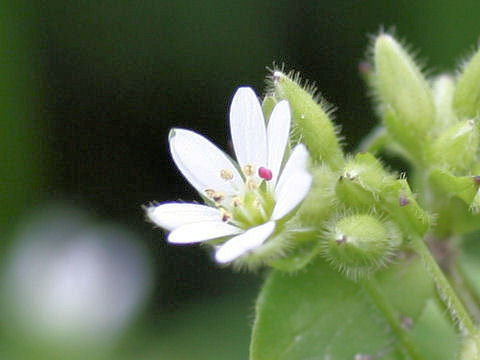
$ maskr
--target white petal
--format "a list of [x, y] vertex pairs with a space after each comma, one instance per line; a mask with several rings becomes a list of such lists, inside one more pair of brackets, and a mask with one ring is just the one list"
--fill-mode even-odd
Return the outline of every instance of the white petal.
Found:
[[247, 87], [240, 87], [233, 97], [230, 109], [230, 128], [233, 145], [238, 162], [242, 168], [246, 165], [254, 165], [257, 169], [261, 166], [266, 166], [267, 160], [267, 143], [265, 123], [261, 106], [253, 90]]
[[282, 171], [275, 190], [276, 199], [284, 186], [286, 181], [294, 174], [299, 172], [303, 172], [307, 171], [307, 166], [309, 154], [307, 148], [302, 144], [298, 144], [293, 150], [289, 157], [286, 164]]
[[221, 221], [217, 222], [207, 221], [206, 222], [202, 222], [187, 224], [174, 229], [168, 236], [168, 242], [176, 244], [183, 244], [196, 243], [223, 237], [240, 233], [242, 230], [237, 227]]
[[232, 261], [244, 254], [262, 245], [267, 238], [272, 234], [275, 228], [275, 222], [271, 221], [261, 225], [250, 229], [244, 233], [229, 240], [218, 249], [215, 255], [216, 261], [220, 263], [227, 263]]
[[[169, 139], [171, 155], [175, 163], [184, 176], [198, 192], [205, 195], [205, 189], [211, 189], [229, 194], [237, 193], [236, 189], [241, 189], [243, 186], [243, 179], [232, 162], [223, 151], [222, 151], [206, 138], [192, 131], [181, 129], [172, 129]], [[233, 179], [228, 181], [221, 178], [220, 174], [222, 170], [229, 170], [233, 175]]]
[[290, 108], [288, 102], [284, 100], [278, 103], [273, 110], [268, 125], [267, 130], [268, 158], [267, 167], [271, 170], [273, 175], [272, 179], [268, 182], [269, 186], [274, 187], [277, 181], [289, 136], [290, 126], [291, 121]]
[[310, 189], [312, 181], [312, 177], [307, 171], [300, 171], [291, 175], [285, 182], [281, 189], [281, 192], [277, 194], [277, 201], [272, 214], [272, 219], [277, 220], [282, 218], [292, 211], [296, 207], [298, 206], [308, 193]]
[[150, 206], [147, 210], [147, 215], [152, 222], [161, 227], [169, 231], [170, 231], [180, 226], [185, 225], [190, 223], [210, 221], [221, 221], [222, 217], [222, 213], [218, 209], [208, 206], [198, 204], [184, 203], [165, 203], [155, 206]]

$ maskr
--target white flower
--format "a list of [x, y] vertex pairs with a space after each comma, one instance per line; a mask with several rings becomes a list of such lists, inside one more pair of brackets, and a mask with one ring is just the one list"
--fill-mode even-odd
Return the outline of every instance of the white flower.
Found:
[[211, 206], [185, 203], [166, 203], [149, 207], [147, 213], [150, 219], [156, 224], [169, 231], [168, 242], [176, 244], [186, 244], [203, 242], [215, 239], [231, 238], [217, 247], [215, 258], [218, 263], [228, 263], [247, 253], [254, 252], [274, 234], [279, 223], [297, 207], [307, 194], [313, 178], [307, 170], [308, 153], [304, 145], [300, 144], [293, 149], [288, 160], [282, 170], [282, 165], [289, 137], [291, 117], [288, 101], [280, 101], [273, 110], [267, 128], [265, 123], [261, 106], [252, 88], [243, 87], [238, 89], [233, 98], [230, 110], [230, 127], [234, 150], [238, 163], [231, 161], [229, 157], [206, 138], [192, 131], [181, 129], [172, 129], [169, 140], [170, 149], [174, 162], [185, 177]]

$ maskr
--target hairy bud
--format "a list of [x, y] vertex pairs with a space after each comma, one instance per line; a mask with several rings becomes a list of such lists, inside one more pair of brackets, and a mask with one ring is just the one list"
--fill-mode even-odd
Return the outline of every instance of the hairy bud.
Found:
[[476, 153], [479, 141], [479, 137], [478, 128], [473, 120], [466, 120], [452, 126], [442, 133], [433, 143], [430, 148], [430, 158], [433, 163], [443, 168], [459, 171], [466, 170], [472, 165], [476, 157]]
[[344, 217], [329, 226], [325, 234], [325, 240], [322, 247], [322, 254], [334, 267], [341, 271], [349, 278], [356, 280], [366, 277], [378, 269], [387, 264], [394, 250], [401, 242], [401, 234], [393, 223], [383, 221], [372, 215], [358, 214]]
[[278, 100], [288, 99], [291, 107], [293, 118], [293, 135], [308, 147], [310, 155], [315, 162], [324, 162], [329, 165], [332, 169], [336, 170], [340, 168], [344, 162], [342, 150], [340, 146], [335, 127], [329, 116], [325, 106], [317, 102], [313, 95], [300, 85], [298, 76], [290, 76], [278, 71], [274, 71], [272, 78], [272, 87], [271, 91]]
[[374, 47], [375, 73], [375, 90], [381, 103], [381, 108], [387, 128], [395, 140], [404, 147], [406, 151], [415, 156], [421, 152], [421, 148], [429, 134], [435, 115], [435, 107], [430, 87], [419, 68], [403, 47], [391, 35], [383, 34], [377, 37]]
[[465, 65], [461, 74], [457, 82], [453, 100], [453, 106], [456, 113], [459, 118], [473, 118], [480, 114], [480, 50], [478, 50]]

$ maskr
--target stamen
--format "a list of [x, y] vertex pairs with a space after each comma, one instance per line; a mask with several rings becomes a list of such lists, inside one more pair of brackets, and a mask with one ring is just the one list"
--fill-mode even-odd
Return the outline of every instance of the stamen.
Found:
[[244, 166], [242, 170], [243, 170], [244, 175], [248, 177], [253, 176], [255, 173], [255, 169], [254, 165], [252, 165], [248, 164]]
[[221, 209], [222, 216], [222, 220], [223, 222], [227, 222], [232, 216], [233, 215], [224, 209]]
[[216, 193], [215, 190], [211, 189], [206, 189], [205, 192], [207, 196], [207, 197], [212, 198], [214, 197], [212, 196]]
[[246, 183], [247, 189], [251, 191], [255, 190], [259, 188], [259, 184], [254, 180], [252, 179], [248, 179]]
[[216, 192], [212, 195], [212, 199], [216, 202], [220, 202], [224, 200], [226, 196], [226, 194], [222, 192]]
[[261, 178], [267, 181], [271, 180], [273, 176], [272, 171], [269, 169], [264, 167], [260, 167], [258, 173], [260, 177]]
[[233, 179], [234, 175], [232, 171], [228, 169], [223, 169], [220, 171], [220, 175], [223, 180], [228, 181]]
[[240, 197], [236, 196], [232, 198], [232, 203], [230, 204], [234, 207], [242, 206], [244, 204], [242, 199]]

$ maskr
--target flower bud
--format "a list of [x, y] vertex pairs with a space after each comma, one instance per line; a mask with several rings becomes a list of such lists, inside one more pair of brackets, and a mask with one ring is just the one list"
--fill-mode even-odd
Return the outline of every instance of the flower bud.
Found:
[[346, 204], [360, 208], [370, 208], [374, 203], [378, 201], [381, 193], [387, 184], [395, 181], [393, 177], [384, 170], [380, 162], [370, 153], [358, 153], [355, 158], [347, 161], [342, 175], [338, 181], [336, 188], [336, 192], [340, 200]]
[[459, 118], [472, 118], [477, 116], [480, 112], [480, 49], [466, 62], [461, 75], [458, 78], [453, 100], [453, 106], [456, 113]]
[[336, 222], [327, 229], [325, 236], [325, 241], [322, 245], [322, 252], [327, 261], [351, 279], [356, 280], [366, 277], [378, 269], [385, 266], [388, 262], [394, 250], [401, 242], [401, 234], [393, 223], [382, 221], [372, 215], [360, 214], [346, 216]]
[[292, 111], [293, 121], [293, 135], [297, 137], [306, 145], [313, 160], [317, 162], [324, 162], [329, 165], [332, 169], [336, 170], [340, 168], [344, 162], [342, 150], [340, 146], [335, 127], [329, 116], [325, 104], [318, 103], [311, 93], [305, 89], [300, 85], [298, 76], [291, 77], [292, 73], [288, 75], [276, 70], [273, 74], [273, 86], [271, 90], [278, 100], [288, 99]]
[[377, 37], [374, 48], [375, 72], [375, 90], [381, 103], [381, 110], [384, 114], [390, 108], [391, 112], [385, 120], [386, 125], [393, 138], [403, 146], [405, 150], [415, 155], [421, 152], [421, 148], [430, 132], [435, 116], [435, 106], [429, 85], [418, 67], [410, 56], [394, 38], [387, 34], [383, 34]]
[[452, 126], [445, 131], [434, 141], [429, 150], [429, 156], [432, 162], [440, 167], [459, 171], [466, 170], [471, 166], [475, 159], [479, 140], [478, 128], [473, 120], [466, 120]]
[[448, 128], [458, 122], [458, 120], [453, 110], [453, 97], [455, 89], [455, 82], [452, 76], [446, 75], [445, 74], [437, 77], [432, 84], [433, 88], [433, 94], [436, 110], [436, 114], [434, 130], [436, 134], [440, 133]]

